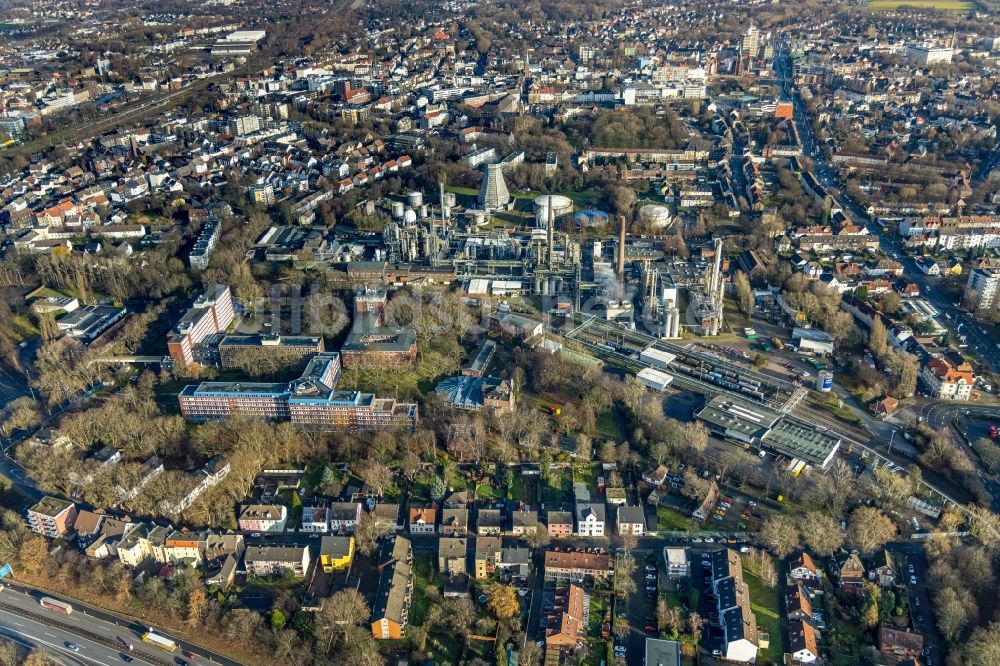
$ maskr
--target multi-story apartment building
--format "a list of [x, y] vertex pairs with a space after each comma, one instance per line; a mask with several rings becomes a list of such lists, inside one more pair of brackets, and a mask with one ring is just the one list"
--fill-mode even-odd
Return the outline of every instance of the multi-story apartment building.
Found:
[[377, 593], [372, 608], [371, 626], [373, 635], [376, 639], [402, 639], [406, 628], [413, 587], [412, 548], [409, 540], [397, 535], [391, 543], [387, 544], [383, 556]]
[[27, 521], [31, 530], [40, 535], [53, 538], [63, 536], [72, 530], [78, 513], [74, 504], [69, 501], [46, 496], [28, 510], [27, 515]]
[[994, 308], [1000, 288], [1000, 273], [988, 268], [980, 268], [971, 271], [967, 282], [966, 291], [968, 298], [968, 307], [977, 311], [988, 310]]
[[325, 573], [331, 573], [337, 570], [343, 570], [350, 567], [355, 551], [355, 541], [353, 536], [324, 536], [321, 541], [320, 550], [320, 565]]
[[209, 257], [214, 249], [220, 235], [221, 227], [219, 220], [212, 218], [206, 222], [189, 254], [189, 263], [191, 267], [200, 270], [204, 270], [208, 267]]
[[943, 62], [951, 62], [954, 54], [954, 48], [950, 46], [941, 46], [929, 43], [916, 44], [908, 45], [906, 49], [906, 57], [919, 65], [925, 66], [931, 64]]
[[245, 561], [248, 575], [259, 577], [280, 574], [286, 571], [291, 571], [295, 577], [303, 577], [308, 569], [310, 562], [310, 555], [308, 547], [255, 546], [247, 549], [245, 556]]
[[303, 512], [299, 531], [313, 533], [327, 533], [330, 529], [328, 512], [326, 506], [308, 506], [303, 508]]
[[587, 580], [597, 581], [607, 579], [610, 575], [612, 567], [610, 555], [600, 550], [589, 549], [585, 550], [551, 548], [545, 552], [544, 561], [544, 575], [547, 580], [569, 580], [575, 582], [581, 582]]
[[723, 632], [718, 644], [719, 658], [736, 663], [754, 663], [758, 650], [758, 635], [756, 619], [751, 607], [749, 588], [743, 579], [742, 561], [738, 553], [730, 549], [723, 549], [706, 554], [710, 565], [709, 581], [716, 598], [715, 604], [718, 620]]
[[361, 504], [358, 502], [334, 502], [329, 505], [328, 510], [329, 523], [331, 532], [346, 533], [354, 533], [361, 516]]
[[236, 414], [250, 414], [270, 420], [290, 420], [293, 424], [307, 429], [365, 431], [392, 429], [413, 430], [418, 417], [417, 404], [399, 403], [390, 398], [378, 398], [372, 394], [334, 389], [340, 374], [340, 354], [325, 352], [315, 356], [307, 365], [301, 377], [289, 383], [230, 382], [205, 382], [185, 387], [178, 396], [181, 411], [187, 420], [198, 422], [220, 420]]
[[606, 513], [604, 505], [600, 503], [582, 502], [577, 502], [576, 507], [577, 535], [584, 537], [601, 537], [605, 536]]
[[195, 531], [173, 530], [166, 537], [163, 544], [163, 553], [166, 562], [177, 563], [198, 564], [202, 561], [206, 543], [207, 533]]
[[287, 519], [287, 508], [283, 505], [272, 505], [248, 504], [242, 508], [239, 517], [239, 527], [241, 531], [250, 532], [283, 532]]
[[231, 289], [226, 285], [214, 285], [198, 298], [192, 306], [182, 317], [168, 337], [167, 343], [169, 354], [180, 367], [185, 367], [195, 362], [208, 361], [197, 354], [196, 348], [209, 336], [225, 331], [232, 322], [235, 314]]
[[920, 374], [920, 378], [931, 396], [940, 399], [966, 401], [970, 399], [975, 379], [971, 365], [964, 361], [956, 365], [943, 358], [932, 358], [926, 362]]

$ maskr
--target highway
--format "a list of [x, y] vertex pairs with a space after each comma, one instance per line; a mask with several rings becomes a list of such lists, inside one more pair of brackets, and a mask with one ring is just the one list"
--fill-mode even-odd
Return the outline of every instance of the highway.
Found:
[[[226, 666], [242, 666], [239, 662], [180, 640], [169, 632], [162, 632], [177, 642], [180, 648], [172, 654], [142, 642], [140, 636], [144, 626], [73, 601], [74, 613], [67, 615], [42, 608], [37, 600], [46, 595], [39, 591], [23, 587], [6, 579], [7, 587], [0, 594], [0, 633], [17, 639], [23, 644], [28, 643], [59, 659], [61, 663], [79, 665], [127, 663], [128, 659], [123, 657], [126, 643], [132, 644], [134, 648], [128, 655], [134, 663], [150, 664], [154, 666], [177, 666], [183, 650], [195, 653], [194, 663], [214, 663]], [[78, 651], [68, 649], [67, 644], [76, 644]]]

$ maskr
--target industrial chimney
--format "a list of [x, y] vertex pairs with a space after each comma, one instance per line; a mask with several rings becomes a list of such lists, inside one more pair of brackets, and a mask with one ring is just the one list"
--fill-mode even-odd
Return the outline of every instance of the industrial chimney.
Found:
[[620, 227], [618, 243], [617, 269], [620, 277], [624, 278], [625, 254], [625, 216], [620, 216]]
[[549, 270], [552, 270], [554, 263], [554, 208], [551, 194], [548, 199], [548, 217], [547, 231], [548, 249], [548, 266]]

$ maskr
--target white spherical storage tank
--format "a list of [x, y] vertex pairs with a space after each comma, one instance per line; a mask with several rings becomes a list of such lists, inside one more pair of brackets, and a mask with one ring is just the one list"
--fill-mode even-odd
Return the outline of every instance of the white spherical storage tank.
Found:
[[573, 213], [573, 201], [567, 197], [560, 195], [541, 195], [534, 200], [534, 206], [536, 225], [541, 228], [547, 227], [550, 209], [551, 207], [552, 217], [556, 220]]
[[671, 223], [672, 217], [669, 208], [665, 206], [657, 204], [647, 204], [641, 208], [639, 212], [640, 220], [644, 223], [655, 229], [659, 229], [667, 227]]

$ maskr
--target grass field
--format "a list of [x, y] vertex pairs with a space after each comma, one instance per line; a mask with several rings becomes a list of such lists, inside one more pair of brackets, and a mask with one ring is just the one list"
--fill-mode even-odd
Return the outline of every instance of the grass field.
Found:
[[920, 9], [931, 9], [943, 11], [964, 11], [969, 10], [974, 3], [963, 0], [869, 0], [868, 7], [873, 10], [894, 10], [904, 6]]
[[744, 579], [749, 589], [752, 608], [757, 620], [758, 627], [766, 629], [770, 635], [770, 644], [765, 652], [774, 664], [780, 663], [783, 650], [783, 639], [780, 629], [778, 597], [776, 590], [765, 586], [760, 578], [744, 567]]

